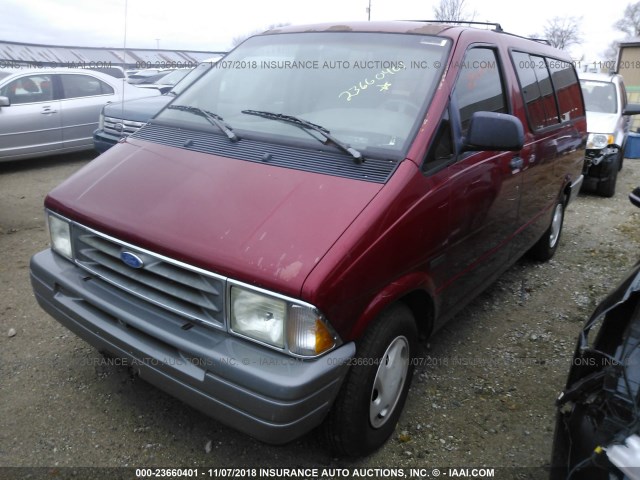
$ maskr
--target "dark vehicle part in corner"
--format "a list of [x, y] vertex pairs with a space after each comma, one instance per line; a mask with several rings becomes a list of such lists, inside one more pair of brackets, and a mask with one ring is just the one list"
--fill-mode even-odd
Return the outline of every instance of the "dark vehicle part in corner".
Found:
[[[575, 480], [636, 479], [640, 477], [640, 260], [615, 290], [600, 303], [580, 333], [565, 389], [557, 400], [557, 415], [552, 454], [551, 480], [568, 479]], [[630, 194], [630, 200], [635, 206], [640, 207], [640, 186]]]

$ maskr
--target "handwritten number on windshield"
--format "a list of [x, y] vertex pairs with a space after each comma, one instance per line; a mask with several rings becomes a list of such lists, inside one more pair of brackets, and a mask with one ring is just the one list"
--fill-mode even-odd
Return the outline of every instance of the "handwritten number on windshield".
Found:
[[[338, 98], [343, 98], [349, 103], [352, 99], [352, 98], [358, 95], [365, 90], [371, 85], [375, 84], [377, 80], [378, 81], [385, 79], [389, 75], [395, 75], [399, 70], [400, 72], [404, 67], [393, 67], [382, 70], [374, 75], [375, 80], [370, 80], [367, 78], [355, 85], [342, 92], [338, 96]], [[388, 87], [382, 89], [379, 91], [387, 90]]]

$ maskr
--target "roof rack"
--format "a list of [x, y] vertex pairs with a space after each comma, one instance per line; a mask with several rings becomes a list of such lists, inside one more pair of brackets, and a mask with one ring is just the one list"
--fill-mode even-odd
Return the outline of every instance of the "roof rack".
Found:
[[534, 41], [551, 46], [551, 44], [549, 40], [542, 38], [528, 37], [504, 31], [504, 30], [499, 23], [491, 22], [468, 21], [464, 21], [430, 20], [408, 20], [410, 21], [430, 23], [453, 24], [478, 25], [493, 26], [495, 32], [501, 33], [517, 37]]
[[430, 23], [455, 24], [476, 25], [492, 26], [496, 32], [504, 32], [504, 31], [499, 23], [491, 22], [467, 21], [461, 20], [457, 21], [453, 20], [407, 20], [410, 21]]
[[545, 44], [551, 46], [551, 42], [547, 39], [541, 38], [528, 37], [524, 37], [522, 38], [527, 38], [534, 41]]

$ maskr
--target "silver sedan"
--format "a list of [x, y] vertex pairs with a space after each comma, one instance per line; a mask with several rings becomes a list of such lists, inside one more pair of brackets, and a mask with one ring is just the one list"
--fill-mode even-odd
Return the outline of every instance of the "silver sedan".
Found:
[[10, 70], [6, 69], [0, 70], [0, 162], [85, 150], [93, 149], [93, 131], [97, 128], [100, 111], [105, 104], [135, 98], [160, 95], [157, 89], [139, 89], [109, 75], [88, 70], [61, 68], [49, 68], [37, 69], [25, 67], [20, 69]]

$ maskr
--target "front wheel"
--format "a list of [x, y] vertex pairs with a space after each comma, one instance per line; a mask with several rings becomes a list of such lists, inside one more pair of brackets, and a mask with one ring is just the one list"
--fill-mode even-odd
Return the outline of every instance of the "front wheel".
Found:
[[352, 365], [332, 409], [323, 425], [325, 438], [331, 450], [338, 455], [359, 456], [368, 454], [382, 446], [393, 432], [403, 409], [414, 370], [413, 358], [417, 348], [417, 328], [411, 311], [405, 305], [397, 304], [383, 312], [365, 333], [358, 345], [356, 357], [352, 358]]
[[531, 248], [530, 253], [535, 260], [542, 261], [548, 261], [553, 257], [557, 249], [559, 243], [563, 225], [564, 215], [564, 198], [561, 198], [556, 204], [553, 211], [553, 215], [549, 227], [535, 245]]

